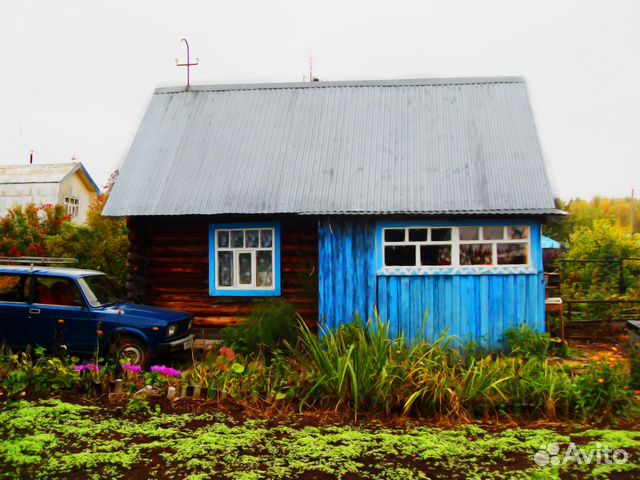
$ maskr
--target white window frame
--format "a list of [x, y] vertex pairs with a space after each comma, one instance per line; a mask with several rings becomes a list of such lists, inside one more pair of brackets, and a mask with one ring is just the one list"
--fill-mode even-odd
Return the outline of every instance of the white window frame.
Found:
[[[212, 226], [211, 236], [212, 246], [211, 253], [214, 257], [214, 267], [211, 273], [213, 284], [212, 295], [223, 295], [227, 294], [231, 296], [243, 294], [252, 295], [280, 295], [279, 267], [277, 263], [279, 259], [279, 228], [275, 225], [257, 225], [239, 224], [235, 225]], [[270, 286], [257, 286], [258, 271], [257, 260], [257, 253], [263, 251], [271, 251], [272, 281]], [[221, 285], [218, 270], [218, 256], [219, 252], [231, 252], [233, 269], [232, 276], [232, 286]], [[245, 253], [251, 254], [251, 284], [240, 284], [239, 256]], [[258, 247], [246, 247], [246, 231], [258, 231]], [[231, 242], [232, 232], [242, 231], [244, 240], [242, 247], [233, 247]], [[261, 231], [271, 231], [271, 247], [260, 247], [261, 236]], [[228, 247], [218, 247], [218, 239], [221, 232], [228, 232]]]
[[[403, 226], [391, 226], [382, 228], [382, 241], [381, 250], [382, 266], [383, 270], [406, 269], [417, 269], [421, 271], [433, 271], [451, 269], [488, 269], [518, 267], [532, 267], [531, 230], [530, 225], [461, 225], [457, 226], [443, 225], [409, 225]], [[469, 265], [460, 263], [460, 246], [470, 244], [492, 244], [492, 264], [473, 264]], [[451, 265], [420, 265], [420, 248], [424, 245], [451, 245]], [[527, 263], [521, 264], [498, 264], [498, 244], [527, 244]], [[386, 246], [415, 246], [416, 250], [415, 259], [415, 264], [406, 266], [386, 265]], [[451, 229], [451, 241], [431, 241], [431, 229]], [[460, 240], [460, 228], [479, 228], [479, 240]], [[500, 226], [503, 230], [503, 238], [495, 240], [484, 240], [484, 228], [495, 228]], [[409, 231], [413, 229], [429, 229], [427, 241], [409, 241]], [[385, 234], [387, 230], [404, 230], [404, 241], [398, 242], [389, 242], [385, 240]], [[507, 239], [508, 228], [526, 228], [526, 238], [520, 239]]]
[[64, 204], [67, 214], [68, 214], [74, 217], [79, 217], [79, 198], [72, 196], [64, 196]]

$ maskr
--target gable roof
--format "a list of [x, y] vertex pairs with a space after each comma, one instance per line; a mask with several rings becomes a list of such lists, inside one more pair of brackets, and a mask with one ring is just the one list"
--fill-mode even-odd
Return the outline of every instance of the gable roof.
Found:
[[103, 213], [112, 216], [242, 213], [355, 214], [419, 213], [424, 214], [492, 214], [496, 213], [557, 214], [523, 78], [497, 78], [437, 79], [201, 86], [185, 88], [160, 88], [155, 91]]
[[41, 184], [60, 183], [78, 171], [89, 189], [93, 189], [100, 195], [100, 190], [91, 177], [81, 162], [70, 162], [72, 163], [52, 164], [0, 165], [0, 185], [19, 184]]

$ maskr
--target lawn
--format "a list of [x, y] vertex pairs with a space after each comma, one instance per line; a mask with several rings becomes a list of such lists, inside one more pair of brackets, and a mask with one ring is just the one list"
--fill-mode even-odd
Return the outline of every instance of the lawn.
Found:
[[[227, 415], [212, 408], [199, 408], [192, 412], [155, 408], [143, 401], [134, 401], [126, 408], [49, 399], [45, 400], [23, 400], [5, 404], [0, 411], [0, 478], [55, 478], [200, 479], [339, 479], [371, 478], [382, 479], [444, 478], [450, 479], [565, 478], [640, 478], [640, 432], [618, 429], [599, 429], [558, 424], [551, 428], [511, 428], [479, 423], [467, 424], [448, 429], [417, 423], [396, 427], [362, 423], [341, 425], [306, 415], [289, 415], [286, 422]], [[542, 445], [558, 444], [562, 453], [570, 441], [586, 451], [624, 448], [630, 456], [625, 465], [597, 463], [594, 455], [592, 465], [571, 463], [542, 467], [533, 462]]]

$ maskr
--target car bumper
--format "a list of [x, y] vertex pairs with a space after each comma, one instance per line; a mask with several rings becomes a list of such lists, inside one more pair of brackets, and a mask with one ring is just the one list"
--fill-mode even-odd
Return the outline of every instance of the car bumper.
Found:
[[187, 335], [187, 336], [174, 340], [170, 342], [162, 343], [157, 344], [156, 349], [155, 348], [157, 354], [163, 354], [179, 352], [191, 349], [193, 342], [193, 335]]

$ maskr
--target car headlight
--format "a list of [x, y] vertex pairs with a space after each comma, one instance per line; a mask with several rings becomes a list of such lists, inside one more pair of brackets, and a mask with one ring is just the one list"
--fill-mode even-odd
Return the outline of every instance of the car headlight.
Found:
[[175, 325], [170, 325], [167, 329], [167, 337], [173, 336], [176, 332], [177, 330], [177, 326]]

